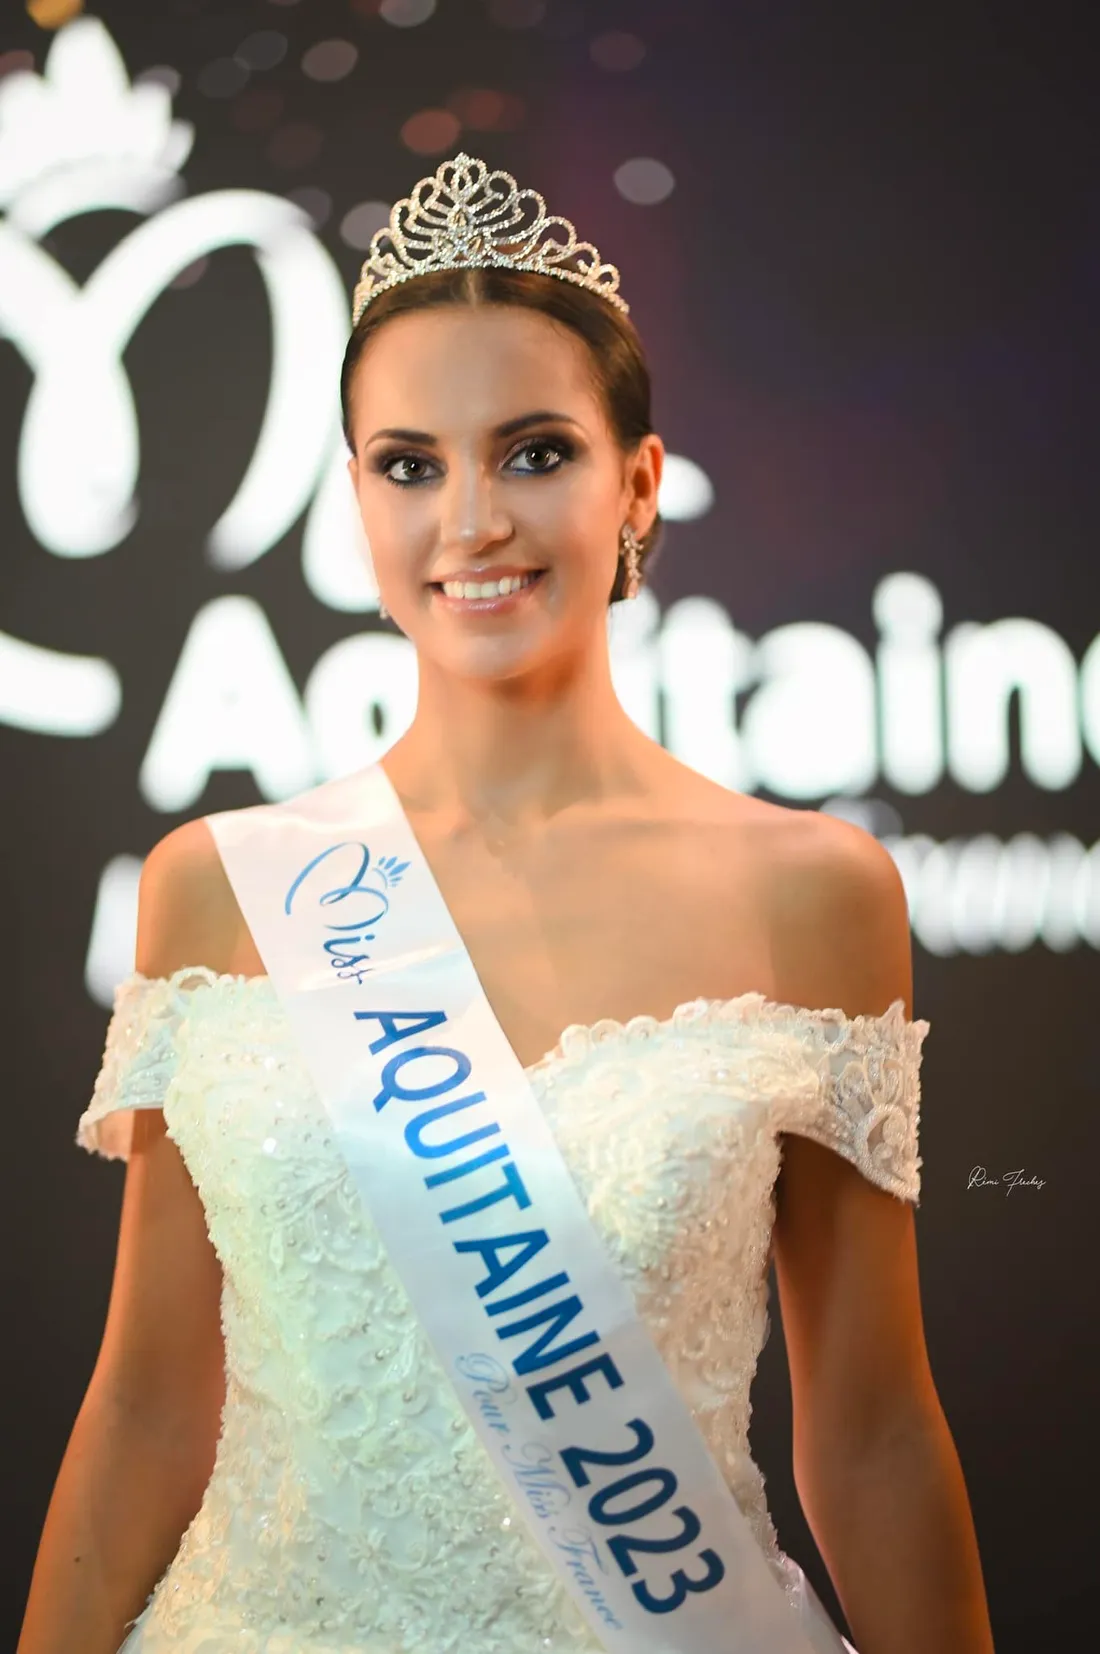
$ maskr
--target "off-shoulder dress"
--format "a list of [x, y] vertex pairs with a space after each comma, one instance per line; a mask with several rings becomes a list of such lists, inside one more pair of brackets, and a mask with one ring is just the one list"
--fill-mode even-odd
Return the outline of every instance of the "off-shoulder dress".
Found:
[[[214, 1469], [200, 1508], [122, 1647], [130, 1654], [599, 1654], [599, 1646], [503, 1487], [410, 1304], [333, 1142], [327, 1117], [269, 977], [224, 975], [199, 966], [154, 979], [135, 972], [119, 984], [94, 1093], [78, 1127], [79, 1144], [111, 1157], [127, 1157], [134, 1108], [159, 1108], [200, 1195], [221, 1275], [227, 1390]], [[845, 1158], [875, 1185], [907, 1203], [919, 1199], [919, 1068], [928, 1022], [907, 1020], [900, 999], [879, 1017], [800, 1008], [748, 993], [729, 1000], [694, 999], [663, 1020], [647, 1015], [567, 1027], [555, 1048], [525, 1071], [596, 1227], [795, 1612], [806, 1588], [800, 1569], [780, 1550], [748, 1439], [751, 1385], [767, 1330], [767, 1273], [784, 1133], [808, 1136]]]

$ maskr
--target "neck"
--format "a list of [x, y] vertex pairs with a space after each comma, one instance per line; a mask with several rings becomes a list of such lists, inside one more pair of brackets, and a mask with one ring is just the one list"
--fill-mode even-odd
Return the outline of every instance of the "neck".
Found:
[[556, 662], [540, 676], [496, 680], [461, 678], [420, 659], [417, 711], [408, 730], [386, 753], [383, 768], [410, 813], [434, 816], [453, 831], [488, 826], [521, 833], [545, 827], [559, 812], [576, 805], [591, 805], [646, 790], [661, 750], [627, 715], [613, 689], [606, 644], [585, 651], [581, 660]]

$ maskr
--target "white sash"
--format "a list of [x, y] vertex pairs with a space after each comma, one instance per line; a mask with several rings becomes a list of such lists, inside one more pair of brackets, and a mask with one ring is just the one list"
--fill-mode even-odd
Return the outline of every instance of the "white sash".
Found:
[[394, 789], [380, 763], [286, 801], [206, 816], [239, 904], [329, 1115], [350, 1175], [474, 1428], [534, 1536], [602, 1645], [615, 1654], [835, 1654], [848, 1646], [819, 1607], [793, 1610], [739, 1509], [592, 1224], [519, 1060], [498, 1024]]

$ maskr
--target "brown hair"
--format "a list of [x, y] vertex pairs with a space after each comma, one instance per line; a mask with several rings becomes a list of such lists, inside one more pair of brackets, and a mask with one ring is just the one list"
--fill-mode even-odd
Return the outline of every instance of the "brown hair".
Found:
[[[355, 370], [371, 337], [390, 319], [416, 310], [446, 305], [518, 305], [534, 309], [574, 330], [588, 345], [594, 383], [601, 396], [612, 433], [624, 454], [652, 431], [650, 375], [640, 337], [625, 314], [593, 292], [553, 276], [501, 267], [467, 267], [428, 273], [395, 285], [369, 304], [351, 333], [343, 361], [340, 386], [343, 431], [349, 448], [354, 453], [350, 413], [350, 395]], [[640, 560], [643, 574], [654, 559], [662, 537], [663, 525], [659, 513], [643, 539]], [[621, 551], [610, 603], [623, 597], [625, 564]]]

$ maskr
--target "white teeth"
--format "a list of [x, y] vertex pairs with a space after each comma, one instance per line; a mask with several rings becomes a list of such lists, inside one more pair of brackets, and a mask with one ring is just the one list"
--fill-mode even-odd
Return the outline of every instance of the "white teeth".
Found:
[[483, 599], [506, 595], [533, 582], [539, 571], [532, 571], [521, 576], [509, 576], [497, 581], [483, 582], [442, 582], [442, 591], [450, 597], [464, 599]]

